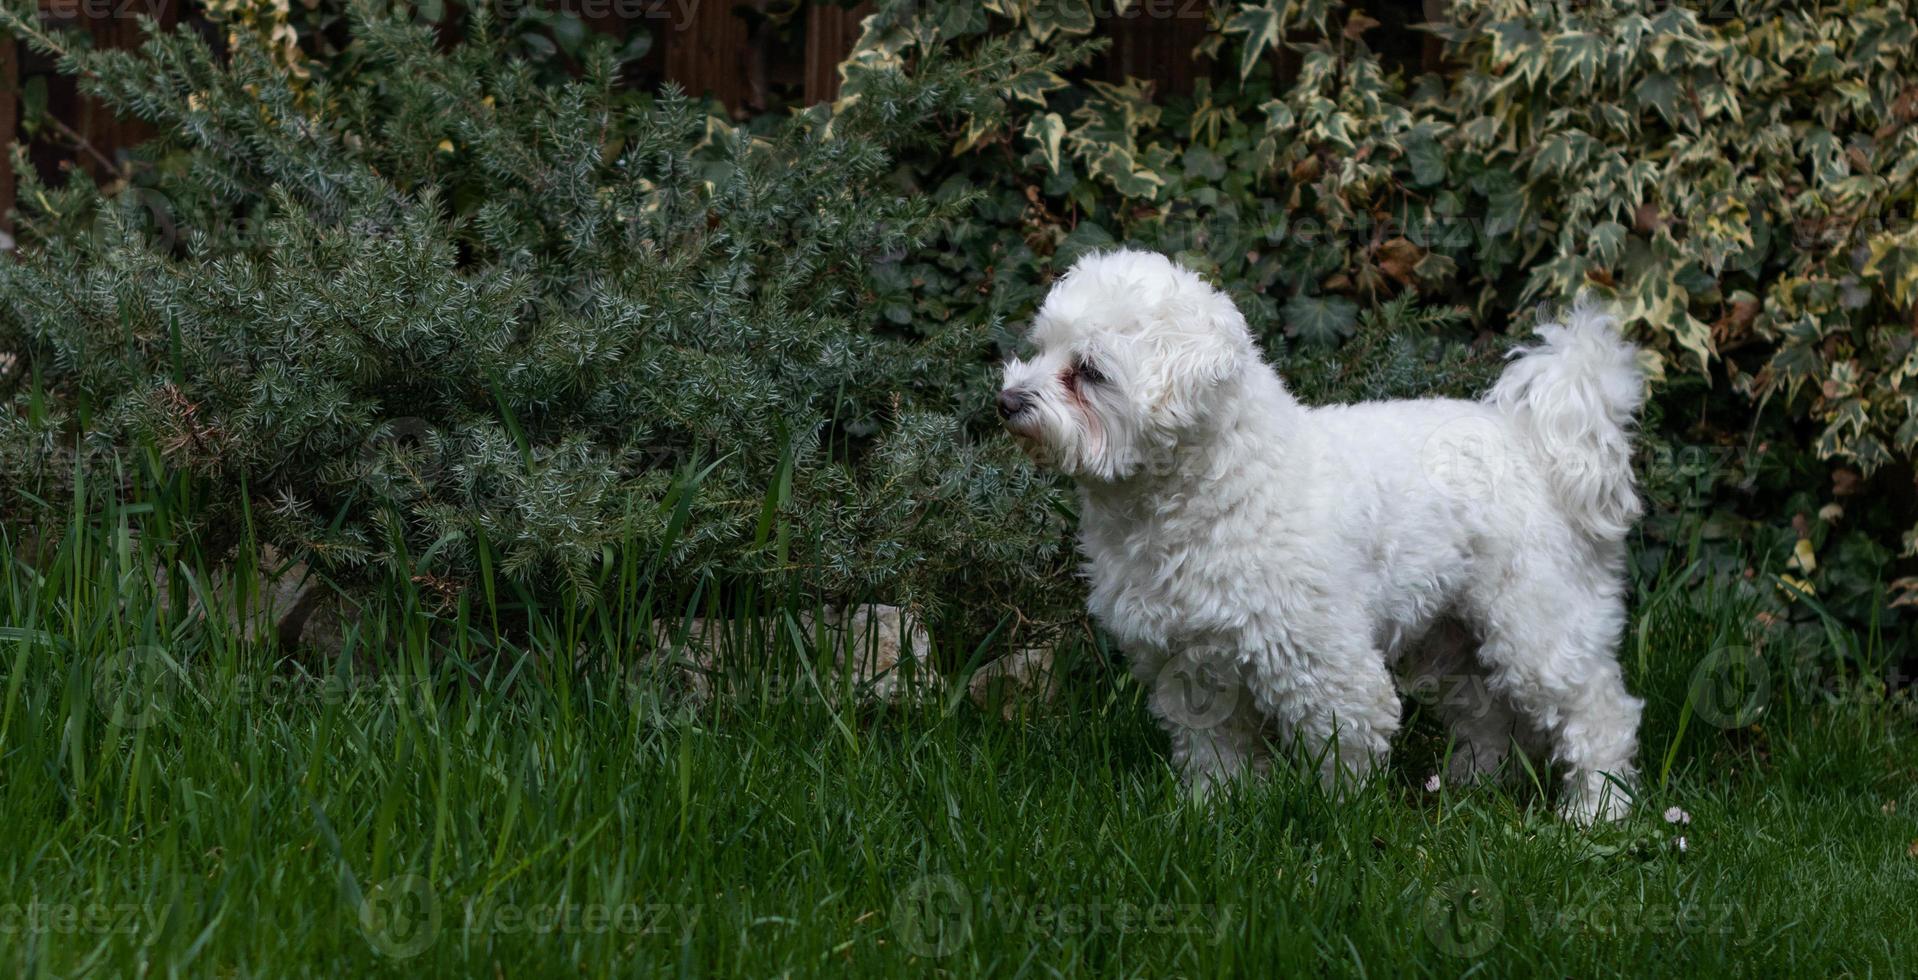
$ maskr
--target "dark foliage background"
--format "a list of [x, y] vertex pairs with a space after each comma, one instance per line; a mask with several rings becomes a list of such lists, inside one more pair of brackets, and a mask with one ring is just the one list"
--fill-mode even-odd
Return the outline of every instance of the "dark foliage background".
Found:
[[1182, 95], [1098, 80], [1091, 6], [1071, 0], [893, 4], [865, 24], [839, 101], [733, 123], [676, 93], [631, 85], [634, 44], [496, 20], [485, 5], [450, 13], [360, 3], [287, 14], [237, 6], [222, 37], [157, 32], [138, 52], [96, 51], [13, 2], [5, 25], [110, 106], [159, 130], [121, 183], [41, 183], [23, 160], [15, 262], [0, 264], [0, 349], [19, 355], [0, 383], [0, 486], [9, 527], [60, 521], [75, 480], [125, 482], [137, 471], [186, 485], [203, 505], [194, 538], [217, 554], [248, 528], [349, 586], [400, 562], [464, 590], [486, 551], [529, 588], [590, 597], [637, 542], [682, 594], [702, 584], [776, 581], [816, 597], [912, 604], [973, 638], [1004, 622], [1039, 633], [1075, 621], [1070, 497], [999, 440], [986, 408], [1001, 359], [1052, 276], [1084, 251], [1121, 241], [1172, 252], [1232, 290], [1292, 383], [1310, 400], [1477, 393], [1536, 306], [1593, 287], [1621, 304], [1659, 379], [1640, 465], [1653, 506], [1637, 554], [1742, 588], [1775, 625], [1821, 629], [1826, 616], [1907, 631], [1896, 585], [1915, 543], [1911, 461], [1918, 438], [1918, 250], [1909, 221], [1918, 151], [1910, 6], [1454, 3], [1436, 29], [1444, 68], [1420, 74], [1392, 54], [1405, 20], [1327, 2], [1181, 5], [1208, 20], [1201, 52], [1227, 69]]

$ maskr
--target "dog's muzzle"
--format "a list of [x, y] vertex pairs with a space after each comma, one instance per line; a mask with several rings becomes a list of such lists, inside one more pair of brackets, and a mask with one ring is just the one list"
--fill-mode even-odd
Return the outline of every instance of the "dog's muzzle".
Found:
[[1018, 446], [1033, 462], [1042, 466], [1048, 465], [1040, 442], [1040, 419], [1036, 397], [1024, 388], [1013, 386], [1001, 390], [997, 396], [996, 407], [1004, 428]]
[[1003, 421], [1010, 422], [1027, 411], [1031, 406], [1031, 400], [1025, 392], [1017, 389], [1004, 389], [997, 396], [997, 411]]

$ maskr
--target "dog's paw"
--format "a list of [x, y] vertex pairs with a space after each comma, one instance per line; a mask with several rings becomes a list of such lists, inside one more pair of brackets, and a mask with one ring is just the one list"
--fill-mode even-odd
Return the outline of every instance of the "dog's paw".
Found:
[[1206, 803], [1223, 793], [1229, 778], [1223, 774], [1199, 767], [1189, 767], [1180, 774], [1181, 782], [1186, 792], [1187, 798], [1194, 803]]
[[1568, 782], [1565, 795], [1558, 807], [1559, 816], [1568, 822], [1584, 827], [1621, 820], [1628, 816], [1632, 808], [1632, 800], [1629, 790], [1600, 773], [1589, 773]]
[[1501, 748], [1496, 749], [1468, 744], [1463, 744], [1456, 747], [1446, 762], [1444, 781], [1447, 785], [1469, 786], [1509, 781], [1514, 769], [1505, 765], [1509, 752]]

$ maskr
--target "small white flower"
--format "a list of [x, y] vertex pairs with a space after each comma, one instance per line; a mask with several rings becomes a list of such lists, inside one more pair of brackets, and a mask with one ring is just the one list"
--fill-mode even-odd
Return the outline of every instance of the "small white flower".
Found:
[[1424, 785], [1425, 791], [1429, 793], [1436, 793], [1440, 791], [1442, 784], [1440, 776], [1435, 773], [1428, 778]]
[[1674, 824], [1689, 825], [1692, 819], [1690, 814], [1678, 806], [1673, 806], [1664, 811], [1663, 818], [1667, 823]]
[[1679, 853], [1685, 853], [1688, 849], [1688, 842], [1686, 837], [1681, 835], [1675, 838], [1673, 843]]

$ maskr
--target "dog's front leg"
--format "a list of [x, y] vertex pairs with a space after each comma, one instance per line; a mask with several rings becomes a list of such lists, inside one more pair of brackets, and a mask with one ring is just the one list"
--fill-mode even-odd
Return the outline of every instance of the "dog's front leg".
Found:
[[1260, 712], [1267, 717], [1291, 752], [1318, 766], [1326, 790], [1337, 793], [1362, 785], [1388, 754], [1390, 739], [1400, 724], [1401, 702], [1383, 656], [1368, 645], [1324, 644], [1305, 656], [1282, 646], [1255, 652], [1250, 658], [1250, 690]]
[[1188, 728], [1169, 721], [1164, 722], [1170, 736], [1173, 763], [1186, 786], [1195, 797], [1206, 798], [1216, 788], [1244, 776], [1264, 771], [1268, 763], [1256, 725], [1237, 724], [1229, 720], [1210, 728]]
[[1204, 798], [1215, 788], [1246, 774], [1262, 771], [1269, 763], [1261, 731], [1262, 719], [1246, 687], [1239, 667], [1230, 659], [1213, 656], [1206, 650], [1166, 659], [1141, 679], [1149, 685], [1148, 707], [1169, 733], [1172, 764], [1191, 793]]

